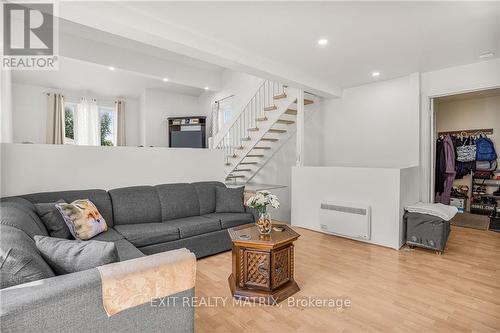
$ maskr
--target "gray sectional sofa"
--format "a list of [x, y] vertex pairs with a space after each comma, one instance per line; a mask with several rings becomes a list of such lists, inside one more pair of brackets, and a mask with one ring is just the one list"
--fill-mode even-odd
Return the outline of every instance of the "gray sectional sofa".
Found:
[[[148, 303], [129, 309], [108, 318], [102, 306], [100, 275], [96, 268], [64, 275], [55, 276], [36, 248], [33, 238], [37, 235], [47, 236], [48, 232], [36, 212], [34, 204], [55, 202], [61, 199], [70, 202], [79, 199], [88, 199], [93, 202], [108, 224], [108, 230], [91, 239], [115, 243], [120, 261], [185, 247], [190, 250], [199, 258], [231, 249], [227, 228], [256, 221], [252, 211], [216, 213], [216, 187], [226, 187], [222, 182], [200, 182], [196, 183], [168, 184], [153, 186], [140, 186], [103, 190], [84, 190], [38, 193], [3, 198], [1, 203], [0, 246], [3, 251], [13, 248], [23, 252], [31, 262], [46, 270], [48, 275], [36, 280], [0, 290], [0, 331], [5, 332], [82, 332], [128, 332], [147, 331], [190, 332], [194, 331], [194, 309], [190, 307], [176, 306], [153, 308]], [[174, 296], [194, 296], [194, 290], [188, 290]]]

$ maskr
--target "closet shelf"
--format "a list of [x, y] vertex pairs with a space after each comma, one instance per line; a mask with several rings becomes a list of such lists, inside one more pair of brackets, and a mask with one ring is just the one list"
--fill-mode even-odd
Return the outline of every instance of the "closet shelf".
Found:
[[476, 196], [482, 197], [493, 198], [499, 200], [500, 200], [500, 196], [493, 195], [489, 194], [480, 194]]
[[478, 185], [493, 186], [500, 186], [500, 179], [488, 179], [474, 178], [474, 185]]

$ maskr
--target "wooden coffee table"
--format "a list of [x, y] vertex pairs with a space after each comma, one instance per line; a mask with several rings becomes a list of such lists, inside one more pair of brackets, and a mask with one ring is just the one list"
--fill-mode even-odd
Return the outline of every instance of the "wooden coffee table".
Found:
[[284, 226], [284, 231], [272, 231], [270, 235], [260, 235], [255, 224], [248, 224], [228, 229], [232, 242], [232, 273], [228, 279], [232, 295], [238, 299], [250, 300], [261, 303], [274, 304], [282, 301], [300, 290], [294, 279], [294, 247], [293, 243], [300, 235], [285, 224], [278, 224], [273, 222], [273, 226]]

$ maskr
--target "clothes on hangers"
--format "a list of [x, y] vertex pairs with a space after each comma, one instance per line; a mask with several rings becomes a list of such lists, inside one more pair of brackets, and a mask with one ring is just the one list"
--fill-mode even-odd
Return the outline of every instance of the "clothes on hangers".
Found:
[[443, 141], [444, 137], [439, 137], [436, 143], [436, 149], [435, 172], [435, 192], [440, 195], [444, 189], [445, 161], [444, 148]]
[[452, 136], [452, 139], [456, 148], [456, 163], [455, 168], [456, 174], [455, 179], [461, 179], [472, 172], [476, 170], [476, 148], [475, 139], [473, 136], [465, 135], [460, 135], [458, 136]]
[[444, 180], [443, 185], [443, 189], [441, 193], [437, 192], [436, 197], [436, 201], [444, 204], [449, 205], [450, 201], [451, 192], [456, 173], [455, 170], [455, 161], [456, 157], [455, 148], [451, 137], [448, 133], [442, 141], [443, 146], [441, 156], [444, 156], [444, 162], [440, 159], [440, 169], [441, 173], [440, 177]]

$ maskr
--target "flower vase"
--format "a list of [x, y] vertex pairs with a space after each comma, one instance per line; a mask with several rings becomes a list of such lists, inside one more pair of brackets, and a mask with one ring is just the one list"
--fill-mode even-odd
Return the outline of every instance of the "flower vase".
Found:
[[269, 212], [265, 211], [267, 212], [260, 213], [259, 219], [257, 220], [256, 225], [260, 234], [265, 235], [271, 234], [272, 226], [271, 218]]

